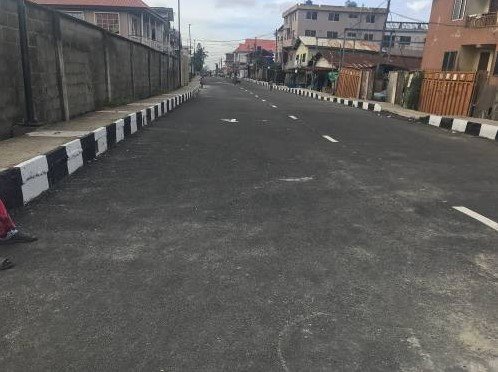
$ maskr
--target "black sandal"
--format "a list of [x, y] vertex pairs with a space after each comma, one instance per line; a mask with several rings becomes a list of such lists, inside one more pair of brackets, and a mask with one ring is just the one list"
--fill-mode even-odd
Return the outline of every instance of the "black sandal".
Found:
[[11, 268], [14, 267], [14, 263], [7, 258], [0, 258], [0, 271], [2, 270], [6, 270]]

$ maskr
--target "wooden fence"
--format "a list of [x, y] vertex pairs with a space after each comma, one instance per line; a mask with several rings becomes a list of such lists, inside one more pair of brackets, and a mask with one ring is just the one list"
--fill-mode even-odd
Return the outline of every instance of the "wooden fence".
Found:
[[360, 93], [362, 72], [361, 70], [349, 68], [342, 68], [340, 71], [336, 93], [336, 95], [340, 97], [351, 98], [358, 98]]
[[450, 72], [439, 71], [435, 72], [425, 72], [422, 83], [418, 110], [432, 114], [443, 115], [470, 116], [478, 76], [478, 72]]

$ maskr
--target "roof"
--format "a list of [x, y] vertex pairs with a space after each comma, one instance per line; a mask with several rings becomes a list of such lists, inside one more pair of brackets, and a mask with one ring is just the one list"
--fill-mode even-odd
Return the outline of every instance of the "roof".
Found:
[[319, 38], [306, 36], [302, 36], [297, 39], [297, 43], [301, 43], [308, 47], [329, 48], [338, 49], [342, 49], [344, 43], [344, 49], [367, 51], [374, 52], [378, 52], [380, 47], [379, 43], [370, 41], [358, 40], [351, 40], [345, 39], [345, 43], [343, 39], [335, 39]]
[[[408, 70], [412, 70], [420, 68], [421, 58], [413, 57], [391, 56], [374, 54], [362, 52], [346, 52], [343, 57], [342, 66], [351, 68], [362, 69], [374, 68], [378, 64], [392, 66]], [[340, 51], [330, 50], [321, 52], [322, 58], [320, 59], [325, 59], [332, 68], [339, 68], [341, 57]], [[318, 65], [323, 65], [319, 59]]]
[[311, 5], [303, 4], [296, 4], [283, 12], [282, 17], [285, 17], [290, 14], [298, 10], [305, 10], [320, 11], [335, 12], [360, 13], [387, 14], [387, 8], [383, 8], [379, 7], [375, 8], [371, 7], [352, 7], [331, 5], [315, 4], [309, 4]]
[[245, 39], [244, 43], [239, 44], [238, 48], [235, 51], [235, 53], [242, 53], [247, 52], [245, 53], [251, 52], [255, 50], [255, 48], [259, 47], [264, 50], [272, 52], [276, 51], [275, 50], [275, 40], [255, 39]]
[[113, 7], [136, 8], [150, 8], [147, 4], [141, 0], [29, 0], [42, 5], [63, 6], [86, 7]]

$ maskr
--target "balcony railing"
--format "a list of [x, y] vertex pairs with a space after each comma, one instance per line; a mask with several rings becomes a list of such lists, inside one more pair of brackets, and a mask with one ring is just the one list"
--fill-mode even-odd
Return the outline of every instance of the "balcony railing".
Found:
[[466, 27], [472, 28], [476, 28], [497, 27], [498, 25], [498, 15], [497, 11], [492, 13], [481, 14], [475, 15], [470, 15], [466, 17]]

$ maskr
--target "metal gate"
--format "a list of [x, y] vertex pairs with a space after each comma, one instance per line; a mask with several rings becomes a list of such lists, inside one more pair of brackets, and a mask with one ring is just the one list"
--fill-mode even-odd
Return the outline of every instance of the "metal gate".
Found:
[[420, 95], [419, 105], [418, 110], [433, 114], [442, 115], [469, 116], [471, 111], [478, 73], [476, 72], [447, 72], [440, 71], [436, 72], [424, 72]]
[[362, 71], [357, 69], [347, 68], [342, 68], [340, 71], [336, 93], [336, 95], [340, 97], [351, 98], [358, 98], [360, 93], [361, 81]]

